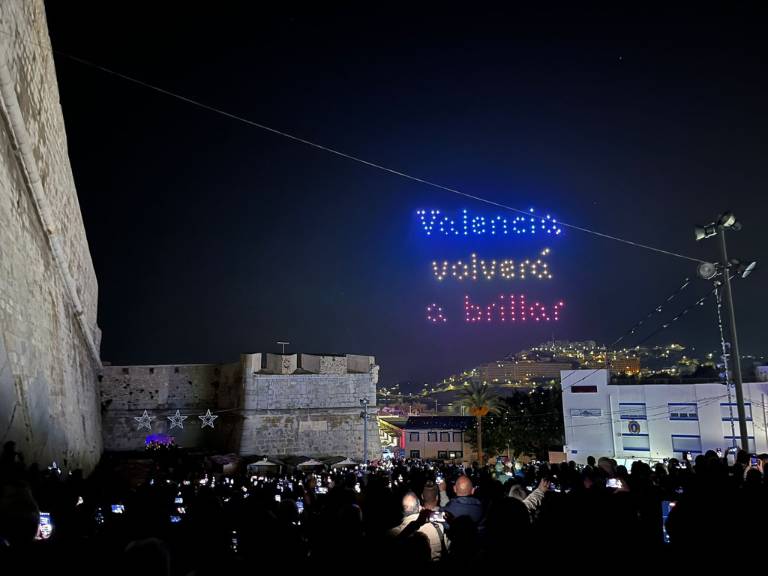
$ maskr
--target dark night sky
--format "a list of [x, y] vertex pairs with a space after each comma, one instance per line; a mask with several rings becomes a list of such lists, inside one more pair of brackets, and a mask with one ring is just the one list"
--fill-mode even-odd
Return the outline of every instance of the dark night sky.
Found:
[[[49, 29], [55, 48], [243, 116], [356, 155], [496, 201], [550, 213], [564, 221], [703, 258], [718, 254], [715, 240], [695, 244], [691, 228], [730, 208], [742, 219], [744, 230], [729, 237], [731, 255], [768, 262], [765, 222], [768, 211], [768, 52], [765, 39], [766, 9], [746, 4], [681, 8], [637, 6], [621, 13], [567, 8], [464, 11], [360, 5], [335, 9], [294, 7], [198, 8], [184, 2], [159, 10], [157, 4], [48, 2]], [[99, 321], [103, 330], [102, 357], [116, 364], [233, 361], [240, 352], [276, 351], [275, 340], [289, 340], [293, 351], [375, 354], [382, 368], [382, 382], [435, 379], [550, 338], [614, 340], [695, 271], [695, 264], [569, 230], [549, 243], [516, 238], [469, 242], [425, 237], [417, 228], [416, 209], [469, 210], [488, 215], [501, 211], [329, 155], [156, 93], [57, 55], [57, 70], [74, 174], [100, 287]], [[547, 284], [438, 285], [429, 271], [432, 258], [459, 258], [473, 251], [492, 257], [526, 257], [547, 245], [555, 278]], [[499, 293], [523, 291], [531, 298], [563, 298], [567, 305], [559, 324], [480, 326], [464, 324], [460, 305], [465, 292], [482, 302]], [[768, 353], [764, 271], [734, 285], [743, 353]], [[712, 303], [648, 343], [681, 341], [710, 351], [719, 346]], [[424, 307], [433, 300], [443, 304], [450, 321], [439, 328], [425, 322]], [[708, 289], [699, 280], [680, 295], [676, 311]]]

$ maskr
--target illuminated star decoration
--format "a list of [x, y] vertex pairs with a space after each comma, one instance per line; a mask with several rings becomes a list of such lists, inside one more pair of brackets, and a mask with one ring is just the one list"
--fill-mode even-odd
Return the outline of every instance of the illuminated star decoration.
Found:
[[140, 430], [145, 427], [149, 430], [151, 430], [151, 422], [155, 417], [149, 415], [147, 410], [144, 410], [142, 417], [134, 417], [134, 420], [139, 423], [137, 430]]
[[213, 430], [214, 426], [213, 421], [219, 416], [215, 415], [212, 415], [210, 409], [208, 409], [205, 415], [199, 416], [198, 417], [202, 422], [201, 429], [209, 425]]
[[167, 417], [170, 421], [170, 429], [173, 429], [174, 427], [178, 427], [183, 430], [183, 421], [188, 417], [180, 415], [180, 411], [177, 409], [175, 415]]

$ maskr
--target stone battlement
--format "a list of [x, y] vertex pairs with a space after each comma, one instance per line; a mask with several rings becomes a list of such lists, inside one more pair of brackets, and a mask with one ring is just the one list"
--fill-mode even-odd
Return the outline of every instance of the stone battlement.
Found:
[[282, 374], [368, 374], [377, 370], [373, 356], [355, 355], [319, 355], [298, 353], [291, 354], [254, 353], [243, 355], [242, 360], [248, 371], [253, 374], [275, 375]]

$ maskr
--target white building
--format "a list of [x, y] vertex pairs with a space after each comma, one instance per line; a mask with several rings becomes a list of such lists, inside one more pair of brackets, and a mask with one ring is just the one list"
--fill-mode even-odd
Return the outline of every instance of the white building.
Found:
[[[681, 458], [683, 450], [695, 455], [711, 449], [725, 449], [740, 442], [735, 393], [729, 401], [727, 388], [722, 383], [688, 384], [611, 384], [608, 369], [565, 371], [561, 372], [562, 396], [567, 458], [585, 464], [588, 456], [608, 456], [620, 460], [642, 459], [647, 461], [673, 457]], [[750, 452], [768, 452], [768, 430], [766, 414], [768, 382], [744, 383], [745, 404]]]

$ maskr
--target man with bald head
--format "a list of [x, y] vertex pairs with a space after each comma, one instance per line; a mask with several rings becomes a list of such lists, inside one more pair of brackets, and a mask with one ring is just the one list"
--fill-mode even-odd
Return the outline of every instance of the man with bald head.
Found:
[[476, 526], [479, 526], [483, 518], [483, 508], [481, 502], [473, 496], [474, 488], [470, 479], [466, 476], [462, 475], [455, 481], [454, 490], [457, 496], [450, 500], [443, 510], [448, 513], [454, 518], [464, 516], [468, 516]]
[[432, 511], [423, 507], [415, 493], [409, 492], [403, 497], [402, 504], [404, 518], [402, 523], [390, 532], [394, 536], [407, 537], [417, 531], [427, 537], [430, 545], [432, 562], [440, 560], [448, 545], [442, 526], [437, 522], [429, 521]]

